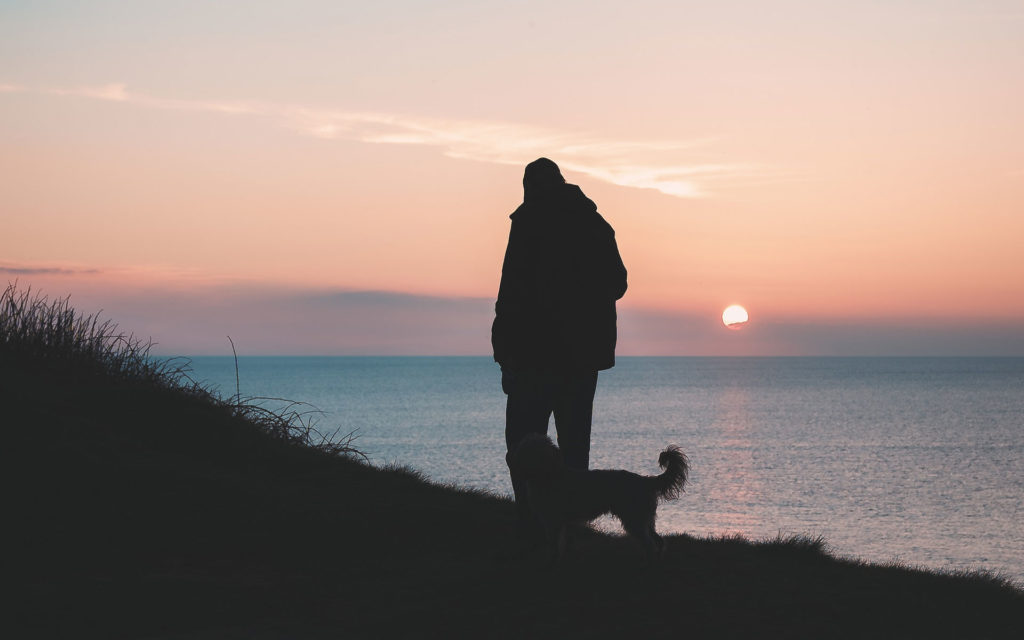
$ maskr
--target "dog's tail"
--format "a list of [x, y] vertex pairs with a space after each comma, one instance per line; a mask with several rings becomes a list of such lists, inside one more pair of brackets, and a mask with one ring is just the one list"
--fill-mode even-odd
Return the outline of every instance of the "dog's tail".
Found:
[[665, 471], [654, 478], [657, 493], [661, 498], [669, 500], [677, 498], [684, 489], [690, 470], [688, 458], [677, 445], [671, 445], [659, 455], [659, 464]]

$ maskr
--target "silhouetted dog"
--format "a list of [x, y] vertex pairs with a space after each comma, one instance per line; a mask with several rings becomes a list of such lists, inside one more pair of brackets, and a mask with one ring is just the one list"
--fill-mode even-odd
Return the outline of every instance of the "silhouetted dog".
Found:
[[644, 476], [624, 470], [579, 470], [567, 468], [564, 464], [559, 450], [549, 437], [538, 434], [528, 434], [517, 446], [510, 461], [519, 475], [526, 479], [530, 506], [543, 525], [550, 553], [549, 561], [553, 565], [564, 553], [566, 524], [572, 522], [588, 522], [608, 512], [619, 518], [626, 532], [642, 543], [649, 563], [664, 552], [665, 543], [655, 530], [655, 517], [659, 498], [674, 499], [682, 492], [689, 472], [688, 459], [678, 446], [672, 445], [659, 455], [659, 464], [665, 471], [657, 476]]

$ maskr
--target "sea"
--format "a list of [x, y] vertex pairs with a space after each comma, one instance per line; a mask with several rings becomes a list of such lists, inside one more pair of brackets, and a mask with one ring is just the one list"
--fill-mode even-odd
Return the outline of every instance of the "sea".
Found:
[[[783, 357], [619, 357], [615, 368], [600, 373], [594, 405], [591, 468], [623, 468], [646, 474], [658, 474], [657, 456], [669, 444], [679, 444], [692, 461], [692, 481], [682, 498], [659, 507], [658, 531], [703, 536], [739, 535], [756, 540], [791, 535], [822, 536], [837, 556], [947, 570], [989, 570], [1024, 585], [1024, 358]], [[238, 357], [237, 370], [233, 356], [191, 357], [192, 377], [228, 395], [295, 400], [320, 432], [340, 437], [355, 434], [354, 445], [376, 465], [395, 463], [417, 469], [433, 480], [507, 495], [512, 492], [504, 459], [504, 407], [499, 368], [489, 357]], [[601, 530], [622, 531], [607, 517], [596, 524]], [[280, 407], [282, 400], [263, 400], [270, 407]]]

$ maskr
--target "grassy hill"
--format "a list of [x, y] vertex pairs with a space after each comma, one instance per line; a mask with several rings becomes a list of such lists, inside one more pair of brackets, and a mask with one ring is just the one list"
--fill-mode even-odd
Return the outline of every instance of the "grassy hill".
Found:
[[0, 297], [0, 400], [7, 485], [8, 577], [16, 592], [8, 637], [258, 638], [472, 637], [837, 637], [1024, 638], [1024, 592], [1003, 579], [985, 574], [952, 574], [834, 559], [821, 541], [796, 538], [757, 542], [671, 536], [666, 559], [659, 567], [640, 568], [642, 554], [634, 541], [579, 529], [566, 561], [556, 571], [541, 571], [539, 554], [515, 545], [512, 506], [507, 499], [425, 481], [411, 470], [368, 466], [349, 445], [322, 445], [297, 413], [276, 416], [237, 398], [220, 398], [189, 379], [186, 371], [148, 358], [145, 345], [94, 318], [77, 315], [63, 299], [51, 302], [11, 288]]

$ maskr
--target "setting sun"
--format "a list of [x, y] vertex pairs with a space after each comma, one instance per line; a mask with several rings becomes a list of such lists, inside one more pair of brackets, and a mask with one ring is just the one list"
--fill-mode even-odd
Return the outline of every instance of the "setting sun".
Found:
[[730, 329], [736, 330], [742, 328], [747, 323], [749, 318], [748, 313], [745, 308], [739, 305], [731, 305], [725, 309], [722, 315], [723, 324]]

